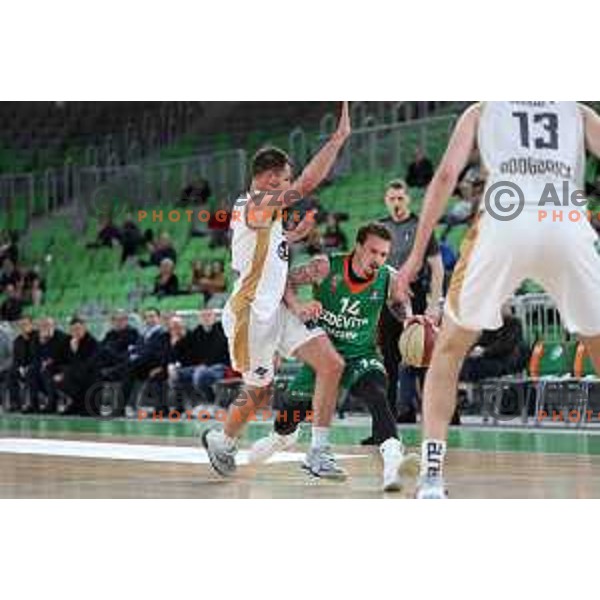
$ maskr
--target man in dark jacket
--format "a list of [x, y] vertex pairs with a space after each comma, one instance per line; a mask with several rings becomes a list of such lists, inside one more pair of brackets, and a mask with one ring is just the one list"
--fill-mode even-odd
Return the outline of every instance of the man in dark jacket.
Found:
[[472, 383], [491, 378], [499, 377], [520, 372], [525, 368], [527, 360], [527, 351], [524, 341], [521, 322], [512, 313], [509, 305], [503, 307], [503, 324], [500, 329], [493, 331], [483, 331], [480, 338], [464, 362], [460, 377], [460, 382]]
[[55, 374], [53, 378], [59, 389], [67, 398], [64, 413], [85, 414], [85, 403], [86, 395], [95, 383], [97, 376], [95, 359], [98, 352], [98, 342], [88, 331], [85, 321], [76, 317], [70, 321], [70, 335], [66, 363], [63, 369]]
[[160, 311], [155, 308], [148, 308], [143, 315], [146, 326], [138, 343], [129, 353], [128, 361], [124, 369], [120, 371], [123, 385], [123, 395], [128, 407], [127, 412], [128, 416], [134, 416], [139, 399], [132, 392], [136, 382], [147, 380], [154, 370], [162, 367], [165, 355], [168, 351], [169, 335], [162, 326]]
[[172, 378], [177, 386], [191, 388], [195, 391], [199, 391], [209, 402], [214, 400], [212, 385], [224, 377], [226, 368], [230, 363], [227, 340], [220, 322], [217, 322], [217, 310], [204, 310], [199, 313], [200, 325], [189, 335], [192, 343], [192, 353], [190, 357], [190, 366], [181, 365], [173, 375]]
[[29, 395], [26, 390], [27, 375], [34, 361], [37, 351], [39, 342], [38, 333], [34, 330], [32, 318], [26, 315], [19, 322], [20, 333], [15, 339], [13, 343], [13, 358], [11, 367], [8, 374], [9, 410], [17, 410], [21, 409], [24, 412], [30, 412], [38, 408], [31, 403], [27, 401]]
[[54, 375], [61, 372], [68, 359], [69, 345], [69, 336], [60, 329], [56, 329], [54, 320], [50, 318], [42, 318], [39, 324], [39, 343], [32, 367], [29, 371], [27, 377], [27, 383], [30, 393], [32, 406], [38, 406], [42, 412], [52, 412], [56, 406], [56, 386], [53, 380]]
[[140, 335], [136, 328], [129, 325], [129, 318], [127, 312], [123, 311], [118, 311], [111, 317], [112, 327], [106, 334], [100, 345], [98, 356], [98, 367], [104, 369], [116, 366], [127, 362], [129, 355], [129, 351], [135, 347], [140, 341]]

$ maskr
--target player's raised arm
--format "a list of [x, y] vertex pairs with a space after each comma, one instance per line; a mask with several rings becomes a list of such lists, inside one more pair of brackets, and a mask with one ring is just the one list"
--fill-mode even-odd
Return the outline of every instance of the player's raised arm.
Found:
[[452, 135], [446, 152], [427, 190], [411, 255], [399, 272], [398, 283], [400, 296], [406, 299], [411, 281], [422, 266], [426, 250], [435, 227], [444, 213], [449, 199], [458, 182], [459, 175], [467, 164], [471, 153], [476, 143], [480, 111], [480, 106], [477, 104], [470, 107], [461, 117]]
[[[342, 103], [341, 116], [336, 130], [327, 142], [305, 168], [301, 175], [292, 185], [292, 189], [297, 192], [300, 198], [304, 197], [316, 189], [329, 173], [345, 143], [351, 134], [351, 125], [349, 111], [349, 103], [346, 101]], [[294, 194], [286, 194], [285, 205], [290, 203], [287, 199], [288, 195], [293, 202]]]
[[586, 145], [589, 151], [597, 157], [600, 158], [600, 116], [592, 109], [584, 105], [579, 105], [583, 113], [584, 117], [585, 135]]

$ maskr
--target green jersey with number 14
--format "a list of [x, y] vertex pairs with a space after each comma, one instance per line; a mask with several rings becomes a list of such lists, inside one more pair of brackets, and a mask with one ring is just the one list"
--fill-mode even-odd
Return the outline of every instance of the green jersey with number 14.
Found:
[[390, 277], [392, 272], [389, 267], [383, 266], [372, 279], [362, 283], [355, 283], [350, 276], [350, 266], [352, 255], [344, 254], [335, 254], [330, 257], [330, 270], [328, 276], [319, 284], [315, 286], [314, 298], [322, 303], [323, 310], [318, 323], [327, 333], [340, 354], [346, 359], [359, 358], [377, 353], [376, 337], [379, 318], [382, 309], [387, 300]]

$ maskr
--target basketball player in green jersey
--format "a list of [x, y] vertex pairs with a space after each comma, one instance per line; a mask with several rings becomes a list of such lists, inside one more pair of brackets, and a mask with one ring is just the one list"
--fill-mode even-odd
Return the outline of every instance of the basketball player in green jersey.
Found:
[[[385, 264], [391, 249], [391, 233], [382, 224], [370, 223], [359, 230], [354, 250], [350, 253], [316, 257], [306, 265], [290, 270], [286, 300], [288, 308], [304, 320], [318, 316], [318, 326], [326, 332], [345, 363], [341, 384], [342, 393], [350, 390], [365, 402], [372, 416], [374, 437], [383, 458], [383, 491], [401, 491], [408, 477], [416, 477], [418, 468], [416, 455], [406, 455], [387, 401], [387, 379], [382, 360], [376, 346], [377, 327], [381, 311], [386, 303], [403, 319], [405, 306], [395, 303], [393, 299], [395, 271]], [[277, 452], [291, 449], [297, 440], [299, 423], [312, 417], [311, 400], [315, 384], [315, 373], [307, 366], [303, 366], [289, 388], [285, 402], [276, 419], [274, 433], [254, 443], [250, 456], [250, 463], [263, 463]], [[312, 303], [302, 305], [297, 302], [294, 291], [299, 285], [313, 285], [314, 299]]]

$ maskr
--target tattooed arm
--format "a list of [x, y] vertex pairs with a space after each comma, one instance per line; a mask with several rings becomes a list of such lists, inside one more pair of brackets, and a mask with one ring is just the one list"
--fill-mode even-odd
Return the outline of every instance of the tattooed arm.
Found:
[[328, 258], [325, 256], [317, 256], [307, 263], [291, 269], [289, 273], [284, 296], [284, 302], [291, 311], [303, 321], [308, 321], [316, 319], [320, 315], [322, 308], [320, 302], [314, 300], [304, 303], [299, 301], [296, 294], [296, 290], [303, 285], [309, 285], [320, 283], [328, 275], [330, 267]]
[[290, 269], [288, 276], [288, 283], [295, 288], [305, 285], [310, 285], [319, 283], [325, 279], [329, 274], [330, 266], [328, 257], [324, 255], [320, 255], [313, 258], [307, 263]]

